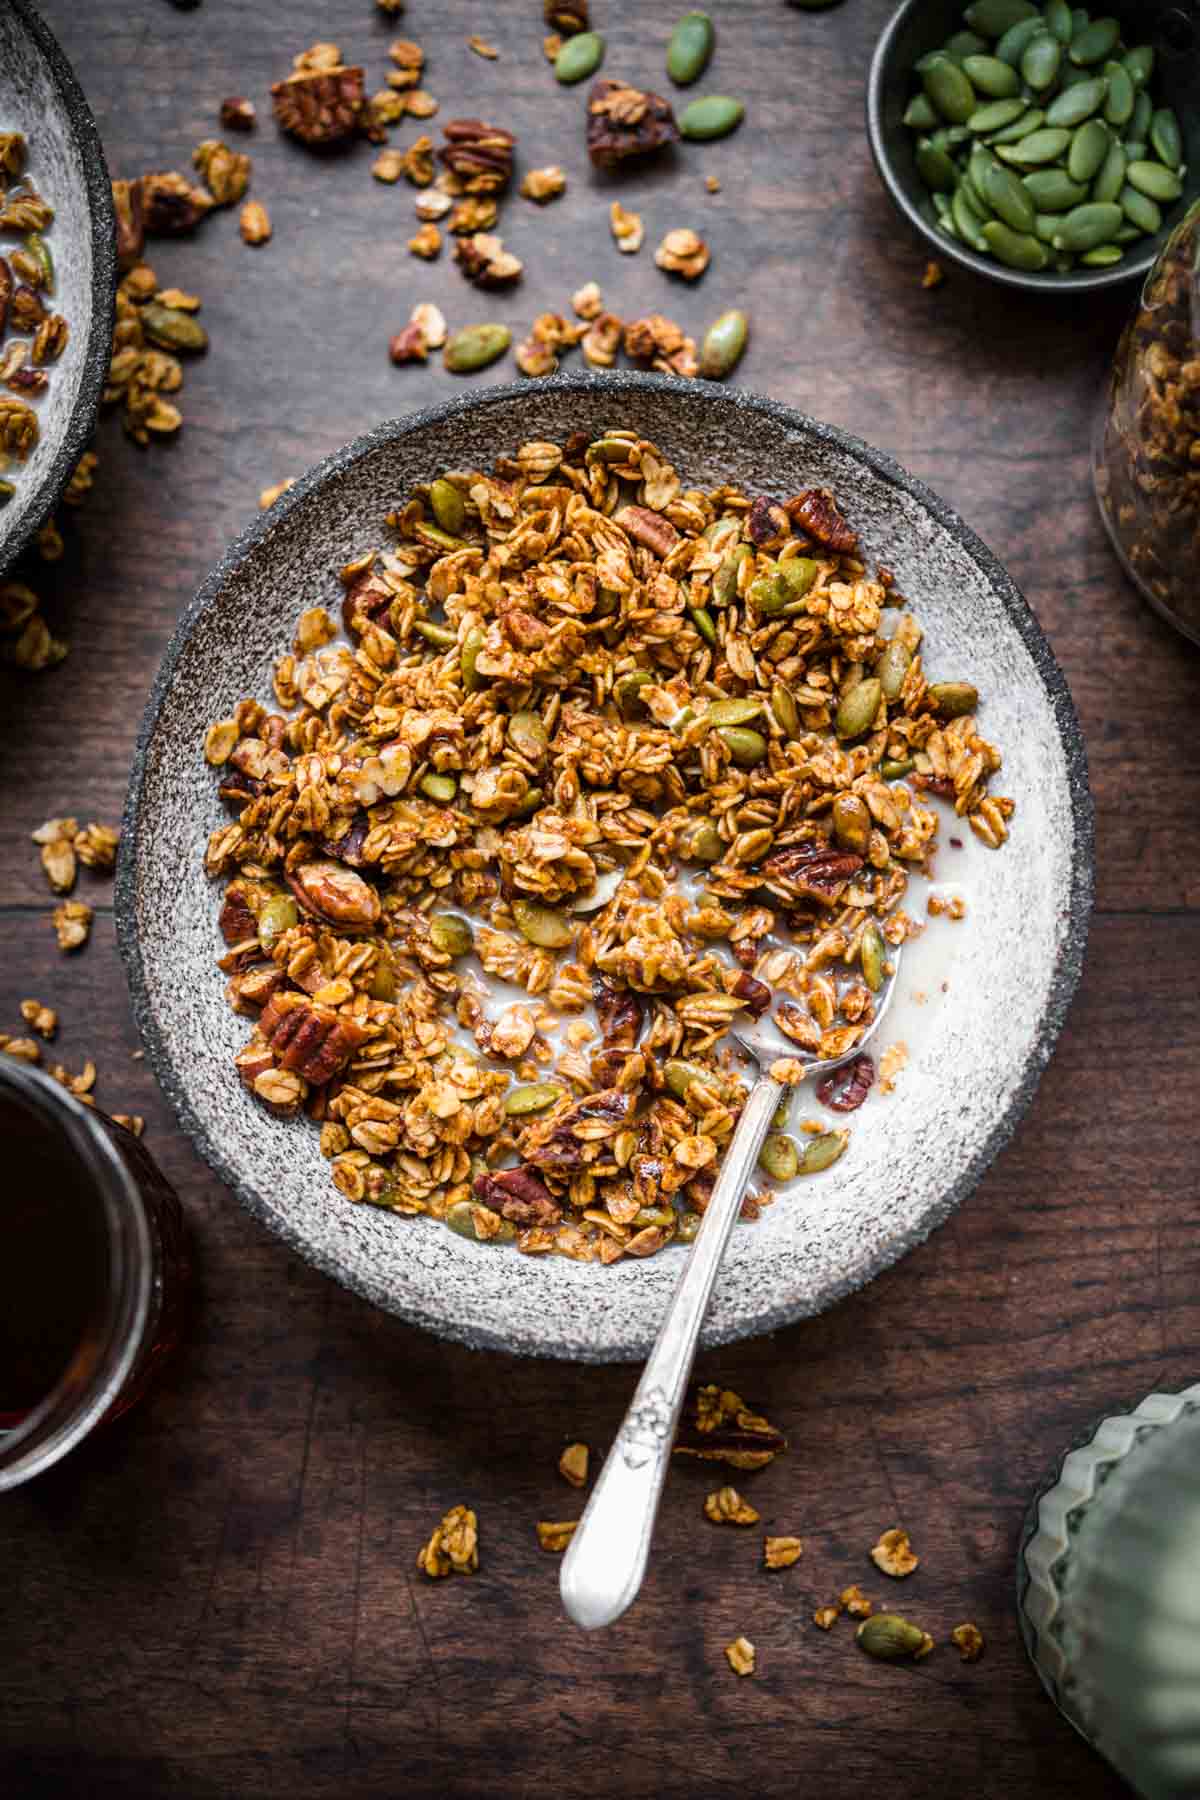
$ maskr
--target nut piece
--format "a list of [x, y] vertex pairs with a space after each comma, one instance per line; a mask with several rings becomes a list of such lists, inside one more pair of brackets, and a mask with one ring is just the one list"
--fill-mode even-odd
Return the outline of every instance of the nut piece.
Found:
[[479, 120], [467, 118], [448, 121], [443, 128], [445, 142], [437, 154], [445, 168], [459, 178], [467, 194], [483, 194], [501, 192], [510, 182], [516, 139], [512, 133]]
[[601, 168], [614, 168], [627, 159], [652, 153], [679, 139], [671, 105], [659, 95], [640, 91], [622, 82], [601, 78], [593, 84], [588, 100], [587, 147], [592, 163]]
[[744, 1471], [763, 1467], [788, 1446], [786, 1439], [763, 1418], [752, 1413], [738, 1394], [714, 1384], [708, 1384], [699, 1388], [690, 1399], [673, 1446], [673, 1453], [696, 1456], [704, 1460], [721, 1461]]
[[547, 165], [527, 172], [521, 183], [520, 191], [523, 196], [539, 204], [546, 204], [561, 195], [566, 189], [567, 177], [559, 165]]
[[707, 243], [689, 228], [678, 228], [668, 232], [655, 253], [655, 263], [666, 272], [678, 274], [690, 281], [697, 279], [709, 265], [710, 253]]
[[615, 200], [610, 205], [610, 228], [619, 250], [626, 254], [637, 253], [644, 240], [644, 225], [641, 215], [622, 206], [619, 201]]
[[14, 397], [0, 395], [0, 457], [5, 453], [13, 455], [22, 462], [26, 461], [38, 439], [39, 431], [37, 414], [24, 402]]
[[863, 1594], [859, 1586], [853, 1585], [843, 1589], [839, 1597], [842, 1608], [853, 1617], [864, 1618], [871, 1616], [873, 1608], [872, 1602]]
[[861, 1649], [875, 1659], [893, 1661], [911, 1657], [918, 1659], [934, 1647], [933, 1641], [922, 1629], [899, 1615], [888, 1613], [878, 1613], [865, 1620], [856, 1631], [856, 1641]]
[[571, 300], [572, 307], [579, 318], [591, 321], [599, 317], [603, 310], [602, 294], [598, 284], [593, 281], [585, 284], [574, 293]]
[[420, 226], [416, 234], [408, 240], [407, 247], [410, 253], [426, 260], [433, 260], [439, 255], [442, 247], [442, 237], [437, 225], [430, 221]]
[[536, 1524], [536, 1531], [540, 1547], [544, 1552], [559, 1553], [565, 1551], [576, 1529], [577, 1521], [549, 1522], [540, 1520]]
[[66, 953], [84, 947], [89, 937], [93, 915], [92, 908], [84, 903], [70, 900], [54, 909], [53, 920], [59, 948]]
[[776, 1570], [792, 1566], [800, 1557], [803, 1551], [802, 1539], [792, 1536], [768, 1536], [764, 1539], [764, 1565], [767, 1569]]
[[261, 1037], [270, 1047], [274, 1062], [282, 1068], [297, 1073], [314, 1086], [323, 1085], [339, 1072], [367, 1039], [369, 1033], [350, 1018], [312, 1000], [305, 994], [287, 990], [274, 993], [261, 1014], [258, 1030]]
[[56, 1033], [58, 1024], [58, 1015], [54, 1010], [35, 999], [24, 999], [20, 1004], [20, 1011], [23, 1018], [37, 1034], [48, 1041], [53, 1039]]
[[432, 1578], [442, 1578], [452, 1573], [469, 1574], [478, 1570], [478, 1523], [475, 1511], [460, 1504], [447, 1512], [425, 1546], [419, 1552], [416, 1561], [417, 1567]]
[[362, 123], [365, 104], [363, 74], [361, 67], [345, 67], [338, 63], [332, 67], [300, 69], [271, 88], [275, 117], [284, 130], [308, 146], [325, 146], [343, 142], [357, 134]]
[[223, 128], [245, 132], [250, 132], [255, 128], [257, 120], [256, 108], [251, 100], [238, 96], [226, 98], [222, 101], [219, 114], [220, 122]]
[[206, 139], [199, 144], [193, 153], [192, 160], [218, 205], [234, 204], [245, 196], [251, 170], [251, 158], [244, 153], [234, 151], [219, 139]]
[[249, 201], [241, 209], [239, 216], [239, 228], [242, 239], [248, 246], [259, 246], [270, 240], [273, 228], [266, 207], [259, 201]]
[[[494, 288], [510, 285], [522, 275], [523, 264], [515, 255], [504, 250], [502, 238], [494, 235], [480, 232], [468, 237], [459, 238], [455, 245], [454, 260], [468, 280], [479, 288]], [[436, 227], [426, 226], [423, 230], [437, 233]]]
[[318, 918], [336, 925], [344, 932], [369, 932], [378, 922], [381, 912], [379, 896], [371, 886], [352, 870], [334, 860], [305, 863], [289, 873], [287, 879], [294, 895], [304, 909]]
[[736, 1489], [731, 1486], [726, 1486], [709, 1494], [704, 1501], [704, 1515], [713, 1522], [745, 1526], [753, 1525], [759, 1521], [760, 1514], [742, 1498]]
[[69, 893], [75, 885], [77, 864], [74, 842], [78, 829], [75, 818], [50, 819], [32, 833], [32, 840], [40, 846], [40, 859], [52, 891], [61, 894]]
[[74, 836], [74, 848], [80, 862], [86, 867], [104, 872], [110, 871], [114, 868], [120, 834], [114, 828], [92, 822]]
[[902, 1528], [897, 1527], [884, 1532], [870, 1553], [871, 1559], [882, 1572], [894, 1578], [903, 1578], [912, 1573], [919, 1565], [919, 1558], [913, 1553], [908, 1535]]
[[141, 212], [145, 233], [149, 235], [178, 235], [189, 231], [212, 210], [216, 203], [212, 195], [191, 183], [177, 171], [147, 173], [140, 180]]
[[732, 1670], [739, 1676], [749, 1676], [755, 1672], [756, 1660], [756, 1653], [754, 1645], [742, 1635], [724, 1647], [724, 1653]]
[[575, 1442], [566, 1447], [559, 1458], [558, 1469], [563, 1478], [571, 1485], [577, 1488], [585, 1487], [588, 1475], [589, 1449], [585, 1443]]
[[959, 1649], [964, 1662], [970, 1663], [979, 1659], [983, 1653], [984, 1641], [982, 1633], [975, 1624], [968, 1622], [955, 1627], [950, 1634], [952, 1640]]

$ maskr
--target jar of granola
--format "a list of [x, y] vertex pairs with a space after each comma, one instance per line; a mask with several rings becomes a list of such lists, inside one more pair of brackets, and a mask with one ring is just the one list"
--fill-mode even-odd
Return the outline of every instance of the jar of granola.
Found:
[[1172, 233], [1145, 282], [1139, 305], [1120, 341], [1094, 442], [1094, 481], [1101, 514], [1123, 565], [1150, 604], [1193, 641], [1200, 643], [1200, 585], [1196, 578], [1200, 554], [1200, 201], [1196, 201]]

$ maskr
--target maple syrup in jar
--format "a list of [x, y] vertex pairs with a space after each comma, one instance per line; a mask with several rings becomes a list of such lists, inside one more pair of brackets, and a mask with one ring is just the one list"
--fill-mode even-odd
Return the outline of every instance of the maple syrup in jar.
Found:
[[21, 1483], [57, 1461], [96, 1427], [119, 1416], [142, 1395], [180, 1337], [190, 1266], [179, 1201], [134, 1134], [80, 1103], [49, 1078], [22, 1062], [0, 1057], [0, 1491]]

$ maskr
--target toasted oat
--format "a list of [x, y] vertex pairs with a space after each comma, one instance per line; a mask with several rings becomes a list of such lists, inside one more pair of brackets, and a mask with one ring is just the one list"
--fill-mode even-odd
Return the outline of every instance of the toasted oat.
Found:
[[614, 200], [610, 206], [610, 228], [619, 250], [626, 254], [637, 253], [644, 240], [644, 226], [641, 215], [623, 207], [619, 201]]
[[538, 1521], [535, 1526], [540, 1547], [546, 1552], [559, 1553], [565, 1551], [576, 1529], [577, 1521], [552, 1522]]
[[600, 288], [596, 282], [592, 281], [579, 288], [572, 296], [572, 307], [579, 318], [590, 321], [596, 319], [603, 311], [603, 300]]
[[945, 281], [945, 272], [942, 266], [934, 259], [926, 262], [921, 281], [922, 288], [928, 290], [939, 286]]
[[864, 1595], [858, 1585], [853, 1585], [843, 1589], [839, 1597], [841, 1607], [853, 1617], [864, 1618], [869, 1617], [873, 1609], [871, 1601]]
[[91, 928], [94, 910], [83, 902], [67, 901], [53, 910], [53, 920], [60, 951], [69, 952], [81, 948], [86, 944]]
[[919, 1565], [919, 1559], [912, 1550], [907, 1532], [898, 1527], [884, 1532], [870, 1552], [871, 1559], [882, 1572], [895, 1578], [902, 1578], [912, 1573]]
[[406, 112], [413, 117], [422, 119], [434, 116], [439, 109], [439, 103], [428, 91], [418, 88], [410, 88], [405, 95]]
[[726, 1486], [709, 1494], [704, 1501], [704, 1514], [713, 1523], [725, 1523], [742, 1526], [757, 1524], [760, 1514], [742, 1498], [736, 1489], [731, 1486]]
[[371, 174], [376, 180], [386, 184], [393, 184], [400, 179], [404, 171], [404, 156], [399, 151], [389, 148], [380, 152], [371, 166]]
[[691, 282], [703, 274], [710, 261], [710, 251], [703, 239], [689, 228], [678, 228], [667, 233], [655, 253], [655, 263], [666, 272], [678, 274]]
[[433, 260], [439, 255], [442, 247], [442, 235], [436, 224], [428, 222], [423, 224], [415, 235], [408, 240], [408, 249], [414, 255], [426, 260]]
[[432, 1578], [440, 1578], [452, 1574], [470, 1574], [478, 1570], [478, 1521], [474, 1510], [459, 1504], [447, 1512], [432, 1534], [429, 1541], [419, 1552], [416, 1559], [417, 1567]]
[[822, 1630], [829, 1631], [835, 1623], [843, 1610], [840, 1603], [830, 1603], [815, 1610], [813, 1614], [813, 1622]]
[[756, 1662], [755, 1646], [744, 1636], [740, 1636], [725, 1647], [724, 1653], [733, 1672], [740, 1676], [749, 1676], [755, 1672]]
[[968, 1622], [959, 1625], [951, 1631], [951, 1639], [959, 1649], [964, 1662], [974, 1662], [980, 1658], [984, 1649], [984, 1636], [975, 1624]]
[[[450, 212], [454, 205], [453, 197], [433, 188], [419, 192], [414, 203], [414, 208], [417, 218], [423, 222], [435, 222], [443, 218]], [[403, 157], [399, 161], [403, 170]]]
[[803, 1552], [803, 1542], [796, 1536], [775, 1536], [767, 1535], [764, 1540], [764, 1566], [771, 1570], [778, 1570], [792, 1566], [798, 1561]]
[[58, 1013], [34, 998], [23, 1000], [20, 1004], [20, 1011], [23, 1018], [38, 1035], [49, 1041], [54, 1038], [58, 1025]]
[[111, 871], [114, 867], [120, 835], [116, 829], [93, 821], [74, 835], [73, 846], [78, 859], [85, 867], [103, 872]]
[[129, 1115], [122, 1113], [114, 1113], [110, 1115], [114, 1122], [122, 1126], [136, 1137], [140, 1138], [144, 1134], [145, 1120], [141, 1115]]
[[40, 846], [40, 860], [52, 891], [59, 894], [69, 894], [74, 887], [77, 874], [77, 857], [75, 842], [79, 829], [77, 821], [73, 817], [47, 820], [31, 834], [32, 840]]
[[407, 180], [419, 188], [425, 188], [432, 184], [434, 177], [433, 140], [427, 135], [421, 135], [404, 152], [404, 173]]
[[546, 165], [527, 172], [521, 183], [520, 191], [523, 196], [539, 204], [546, 204], [561, 195], [566, 189], [567, 177], [559, 165]]
[[705, 184], [706, 190], [710, 193], [715, 194], [721, 191], [721, 183], [718, 177], [714, 174], [710, 174], [706, 177]]
[[269, 241], [273, 233], [273, 228], [266, 207], [259, 201], [248, 201], [241, 209], [239, 215], [239, 231], [244, 242], [249, 246], [257, 247]]
[[220, 140], [206, 139], [198, 145], [193, 154], [192, 160], [218, 206], [233, 204], [242, 199], [248, 186], [251, 170], [251, 158], [243, 152], [234, 151]]
[[[275, 504], [278, 499], [294, 485], [294, 478], [287, 478], [260, 491], [258, 502], [259, 509], [265, 511]], [[237, 740], [235, 736], [229, 748], [231, 749]]]
[[488, 41], [477, 35], [472, 35], [467, 38], [468, 47], [476, 54], [487, 60], [496, 60], [500, 53], [498, 49]]
[[585, 1443], [575, 1442], [565, 1448], [558, 1461], [558, 1469], [560, 1473], [569, 1484], [577, 1488], [585, 1487], [588, 1475], [589, 1449]]
[[34, 1064], [41, 1062], [41, 1048], [32, 1038], [15, 1037], [0, 1032], [0, 1053]]

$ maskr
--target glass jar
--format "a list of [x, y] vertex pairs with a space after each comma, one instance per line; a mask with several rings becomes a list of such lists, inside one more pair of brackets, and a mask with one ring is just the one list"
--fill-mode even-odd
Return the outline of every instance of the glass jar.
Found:
[[1200, 201], [1196, 201], [1172, 233], [1145, 282], [1138, 308], [1121, 337], [1094, 442], [1093, 471], [1099, 509], [1119, 558], [1147, 601], [1184, 634], [1200, 644], [1200, 373]]
[[0, 1057], [0, 1136], [4, 1142], [3, 1249], [0, 1258], [0, 1492], [24, 1482], [56, 1462], [96, 1427], [117, 1418], [142, 1396], [181, 1335], [191, 1263], [178, 1199], [133, 1133], [80, 1102], [40, 1071], [10, 1057]]

